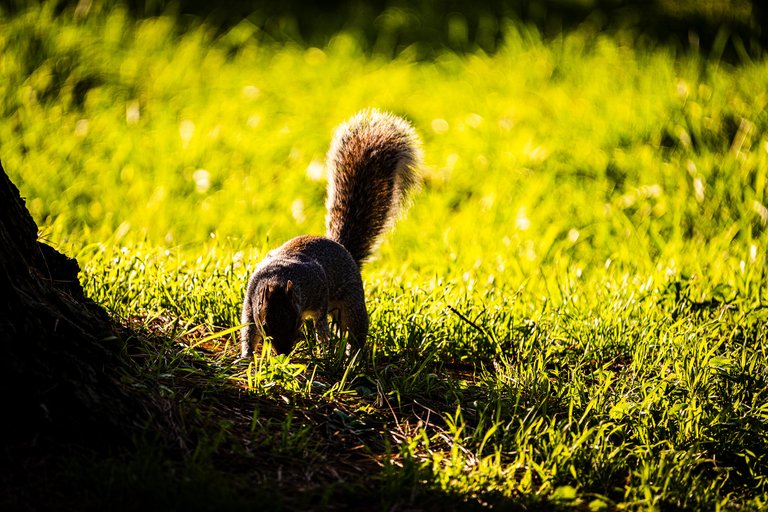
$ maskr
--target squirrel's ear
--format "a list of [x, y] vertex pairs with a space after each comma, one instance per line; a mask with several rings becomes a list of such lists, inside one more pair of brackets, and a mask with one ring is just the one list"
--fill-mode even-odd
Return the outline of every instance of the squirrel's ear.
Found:
[[301, 309], [298, 297], [294, 293], [294, 285], [292, 280], [288, 280], [285, 286], [285, 293], [288, 300], [294, 309], [299, 318], [301, 317]]

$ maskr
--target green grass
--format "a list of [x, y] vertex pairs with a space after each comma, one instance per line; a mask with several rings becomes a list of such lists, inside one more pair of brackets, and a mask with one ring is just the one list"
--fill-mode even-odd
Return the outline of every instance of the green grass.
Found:
[[[350, 35], [338, 34], [325, 49], [264, 43], [246, 22], [219, 36], [206, 24], [180, 33], [171, 17], [134, 21], [118, 9], [94, 10], [82, 20], [44, 5], [12, 18], [0, 15], [0, 158], [41, 228], [41, 236], [81, 262], [86, 293], [146, 338], [131, 358], [143, 380], [125, 385], [151, 389], [178, 405], [179, 430], [136, 442], [139, 448], [97, 463], [87, 472], [61, 470], [66, 485], [111, 479], [90, 502], [121, 502], [125, 496], [155, 497], [188, 509], [213, 499], [236, 507], [243, 496], [274, 500], [286, 508], [318, 503], [350, 505], [363, 498], [375, 507], [558, 507], [580, 509], [761, 509], [768, 501], [768, 300], [767, 291], [768, 65], [764, 60], [729, 65], [710, 55], [659, 48], [632, 33], [596, 34], [587, 27], [544, 42], [534, 29], [509, 24], [502, 49], [494, 55], [445, 53], [431, 61], [416, 61], [407, 49], [394, 60], [364, 53]], [[424, 187], [363, 272], [371, 320], [370, 351], [351, 364], [332, 348], [301, 342], [290, 358], [257, 357], [249, 367], [235, 363], [240, 301], [249, 272], [264, 253], [294, 235], [323, 233], [324, 180], [317, 175], [335, 125], [369, 105], [408, 116], [425, 142]]]

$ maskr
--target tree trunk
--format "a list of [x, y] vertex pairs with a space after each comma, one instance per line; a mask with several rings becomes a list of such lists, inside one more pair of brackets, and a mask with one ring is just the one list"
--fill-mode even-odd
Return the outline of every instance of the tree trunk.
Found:
[[41, 435], [66, 436], [70, 439], [88, 437], [89, 443], [101, 439], [107, 441], [114, 433], [131, 408], [117, 378], [119, 366], [124, 366], [124, 346], [105, 311], [86, 298], [78, 279], [79, 266], [76, 261], [63, 255], [37, 239], [37, 227], [15, 187], [0, 164], [0, 320], [0, 341], [3, 347], [0, 366], [0, 379], [4, 401], [2, 427], [10, 436], [3, 439], [23, 442]]

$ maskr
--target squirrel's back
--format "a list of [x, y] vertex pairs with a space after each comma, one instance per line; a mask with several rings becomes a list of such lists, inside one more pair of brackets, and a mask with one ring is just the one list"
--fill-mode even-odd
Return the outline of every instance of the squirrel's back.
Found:
[[326, 227], [328, 237], [341, 244], [348, 250], [359, 267], [365, 259], [369, 257], [382, 233], [391, 226], [408, 192], [418, 181], [416, 170], [422, 158], [419, 139], [411, 125], [402, 118], [370, 108], [359, 113], [337, 128], [327, 156], [327, 167], [329, 175]]

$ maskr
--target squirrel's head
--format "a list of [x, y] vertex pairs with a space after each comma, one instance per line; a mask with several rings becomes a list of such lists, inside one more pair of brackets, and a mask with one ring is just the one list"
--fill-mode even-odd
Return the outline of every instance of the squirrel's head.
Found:
[[273, 284], [264, 287], [262, 291], [262, 327], [266, 336], [272, 338], [273, 350], [278, 354], [285, 354], [290, 352], [295, 341], [299, 338], [302, 322], [300, 313], [294, 297], [293, 282], [289, 279], [285, 285]]

